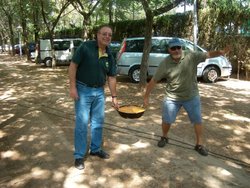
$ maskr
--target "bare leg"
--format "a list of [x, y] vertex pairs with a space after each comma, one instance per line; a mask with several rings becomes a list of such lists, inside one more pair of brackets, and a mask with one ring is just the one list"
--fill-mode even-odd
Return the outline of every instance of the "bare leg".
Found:
[[196, 137], [196, 145], [201, 145], [202, 143], [202, 125], [200, 124], [194, 124], [194, 126]]
[[158, 143], [158, 147], [164, 147], [168, 141], [167, 135], [170, 128], [170, 126], [171, 124], [166, 123], [162, 122], [162, 136], [159, 142]]
[[196, 143], [195, 150], [200, 154], [204, 156], [207, 156], [208, 155], [208, 151], [202, 144], [202, 130], [203, 128], [201, 124], [195, 124], [194, 126], [196, 137]]
[[169, 131], [171, 124], [166, 123], [162, 122], [162, 131], [163, 135], [162, 133], [163, 137], [166, 137], [167, 139], [167, 135]]

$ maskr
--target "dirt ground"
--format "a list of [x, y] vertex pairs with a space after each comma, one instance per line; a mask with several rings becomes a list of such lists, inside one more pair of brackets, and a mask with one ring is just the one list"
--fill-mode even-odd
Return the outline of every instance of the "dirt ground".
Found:
[[[233, 79], [221, 80], [213, 84], [198, 83], [203, 107], [204, 131], [204, 143], [210, 151], [206, 158], [194, 151], [194, 132], [184, 110], [181, 111], [170, 131], [170, 143], [163, 148], [158, 148], [156, 144], [161, 134], [161, 101], [164, 95], [164, 82], [158, 84], [151, 95], [150, 105], [142, 117], [138, 119], [123, 119], [111, 106], [110, 94], [107, 89], [106, 117], [105, 122], [103, 147], [112, 157], [106, 161], [96, 157], [87, 155], [85, 162], [85, 169], [81, 171], [74, 168], [73, 147], [74, 116], [73, 101], [69, 98], [68, 87], [67, 67], [46, 68], [16, 57], [0, 54], [0, 141], [0, 169], [0, 187], [5, 188], [9, 187], [14, 188], [102, 188], [187, 188], [193, 187], [212, 188], [249, 188], [250, 165], [250, 82]], [[128, 79], [123, 77], [118, 77], [118, 93], [120, 104], [142, 104], [142, 95], [138, 90], [138, 85], [130, 83]]]

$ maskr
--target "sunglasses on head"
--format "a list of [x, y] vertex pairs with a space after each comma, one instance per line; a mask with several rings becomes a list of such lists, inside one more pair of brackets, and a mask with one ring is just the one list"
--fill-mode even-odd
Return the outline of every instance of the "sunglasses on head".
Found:
[[179, 51], [181, 48], [181, 46], [174, 46], [170, 48], [173, 52], [174, 51], [178, 49]]

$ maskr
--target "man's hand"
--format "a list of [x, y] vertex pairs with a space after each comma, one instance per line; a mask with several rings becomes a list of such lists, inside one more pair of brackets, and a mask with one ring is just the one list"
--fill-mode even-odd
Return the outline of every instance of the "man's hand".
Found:
[[229, 53], [231, 51], [232, 47], [231, 45], [227, 45], [224, 49], [225, 54]]
[[207, 52], [207, 58], [212, 58], [220, 56], [225, 56], [225, 54], [226, 54], [231, 50], [231, 46], [229, 45], [228, 45], [222, 50], [211, 51]]
[[74, 99], [74, 100], [78, 100], [79, 98], [78, 93], [76, 87], [72, 87], [71, 89], [70, 87], [70, 97]]
[[112, 98], [112, 105], [117, 111], [119, 109], [119, 105], [118, 102], [117, 97], [113, 97], [115, 98]]
[[222, 51], [221, 49], [221, 52], [223, 56], [227, 54], [227, 53], [231, 51], [232, 47], [231, 45], [227, 45]]
[[78, 100], [79, 98], [76, 86], [76, 73], [78, 66], [78, 65], [72, 62], [71, 61], [69, 68], [69, 77], [70, 93], [70, 97], [74, 99], [74, 100]]

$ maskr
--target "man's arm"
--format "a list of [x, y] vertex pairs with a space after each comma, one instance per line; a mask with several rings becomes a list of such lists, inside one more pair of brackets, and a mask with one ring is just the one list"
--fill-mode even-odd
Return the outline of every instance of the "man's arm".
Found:
[[118, 103], [117, 97], [116, 86], [116, 77], [108, 76], [108, 83], [109, 89], [111, 93], [112, 99], [112, 105], [117, 109], [119, 108]]
[[71, 61], [69, 68], [69, 77], [70, 93], [70, 97], [74, 99], [74, 100], [78, 100], [79, 98], [78, 93], [76, 87], [76, 73], [78, 65], [72, 62]]
[[207, 58], [211, 58], [221, 56], [222, 55], [223, 56], [230, 51], [230, 47], [228, 46], [226, 47], [222, 50], [212, 51], [207, 52]]
[[154, 87], [157, 83], [153, 78], [152, 78], [148, 84], [146, 88], [146, 91], [144, 97], [144, 106], [147, 107], [149, 103], [149, 96]]

